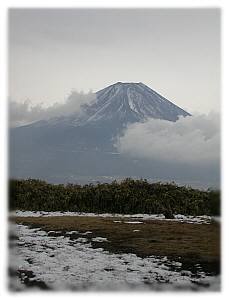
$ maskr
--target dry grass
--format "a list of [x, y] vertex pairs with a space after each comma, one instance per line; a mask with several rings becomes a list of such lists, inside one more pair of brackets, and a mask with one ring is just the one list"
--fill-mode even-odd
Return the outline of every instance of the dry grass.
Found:
[[[220, 260], [220, 228], [219, 224], [214, 222], [210, 224], [193, 224], [165, 221], [152, 220], [148, 221], [142, 221], [145, 223], [139, 224], [113, 223], [114, 220], [120, 220], [124, 221], [124, 219], [112, 218], [90, 217], [82, 217], [63, 216], [59, 217], [16, 217], [12, 218], [13, 221], [27, 225], [33, 226], [37, 226], [47, 231], [51, 230], [66, 231], [76, 230], [80, 232], [92, 231], [92, 237], [100, 236], [108, 238], [109, 242], [99, 243], [93, 243], [94, 247], [101, 247], [115, 253], [126, 253], [131, 252], [143, 257], [153, 255], [164, 256], [191, 264], [202, 263], [211, 265], [215, 268], [219, 268]], [[141, 231], [134, 232], [136, 229]]]

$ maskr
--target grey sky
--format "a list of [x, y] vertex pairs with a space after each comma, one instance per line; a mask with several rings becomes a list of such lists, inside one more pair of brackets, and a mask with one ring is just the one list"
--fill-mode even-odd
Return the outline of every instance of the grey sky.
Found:
[[96, 91], [118, 81], [124, 81], [143, 82], [176, 104], [190, 112], [197, 111], [206, 113], [212, 110], [219, 110], [220, 94], [220, 9], [214, 9], [115, 9], [64, 9], [12, 9], [9, 13], [9, 95], [12, 100], [21, 102], [29, 98], [34, 104], [42, 102], [47, 105], [64, 101], [72, 88], [86, 92], [90, 89]]

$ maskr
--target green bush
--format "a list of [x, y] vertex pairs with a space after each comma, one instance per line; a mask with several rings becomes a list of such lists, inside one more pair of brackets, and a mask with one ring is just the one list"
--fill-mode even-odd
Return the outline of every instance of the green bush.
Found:
[[25, 210], [64, 211], [74, 211], [104, 213], [120, 213], [125, 214], [144, 213], [157, 214], [162, 213], [166, 215], [178, 214], [193, 215], [200, 215], [205, 214], [216, 215], [220, 215], [220, 192], [212, 190], [203, 191], [183, 186], [178, 186], [174, 183], [150, 183], [145, 180], [135, 180], [128, 178], [120, 182], [114, 181], [108, 185], [108, 183], [88, 184], [83, 186], [76, 184], [58, 185], [50, 184], [44, 181], [32, 179], [22, 180], [11, 179], [9, 185], [9, 210]]

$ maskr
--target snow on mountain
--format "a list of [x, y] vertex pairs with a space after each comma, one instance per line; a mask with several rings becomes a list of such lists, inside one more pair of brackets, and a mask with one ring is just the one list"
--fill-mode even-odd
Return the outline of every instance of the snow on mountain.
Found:
[[149, 118], [162, 119], [172, 121], [176, 121], [179, 116], [188, 116], [190, 114], [183, 110], [147, 86], [142, 83], [125, 83], [119, 82], [101, 90], [96, 93], [96, 100], [89, 104], [82, 107], [84, 114], [76, 118], [74, 123], [77, 125], [84, 125], [93, 122], [115, 119], [126, 124], [136, 122], [142, 122]]
[[172, 121], [176, 121], [179, 116], [188, 116], [190, 114], [174, 104], [141, 82], [139, 83], [126, 83], [118, 82], [95, 93], [96, 97], [91, 103], [82, 105], [81, 113], [73, 113], [72, 115], [53, 118], [48, 121], [41, 121], [33, 124], [33, 126], [51, 125], [56, 125], [87, 126], [104, 123], [121, 128], [131, 123], [142, 122], [150, 118], [160, 119]]

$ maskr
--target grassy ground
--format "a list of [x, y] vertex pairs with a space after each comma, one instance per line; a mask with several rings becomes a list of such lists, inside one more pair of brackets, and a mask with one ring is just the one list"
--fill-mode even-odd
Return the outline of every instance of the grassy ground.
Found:
[[[123, 223], [123, 221], [133, 221], [133, 219], [129, 220], [125, 219], [113, 218], [89, 217], [82, 217], [63, 216], [59, 217], [14, 217], [10, 219], [16, 222], [34, 227], [39, 227], [47, 231], [62, 231], [62, 234], [68, 231], [76, 230], [80, 232], [91, 231], [90, 237], [106, 237], [109, 241], [104, 243], [92, 242], [92, 247], [101, 247], [113, 253], [134, 253], [139, 256], [144, 257], [152, 255], [165, 256], [175, 260], [180, 261], [190, 269], [197, 263], [202, 265], [208, 272], [218, 273], [220, 266], [220, 224], [213, 222], [210, 224], [192, 224], [169, 221], [150, 220], [145, 221], [141, 224], [129, 224]], [[121, 223], [114, 223], [113, 220], [123, 220]]]

